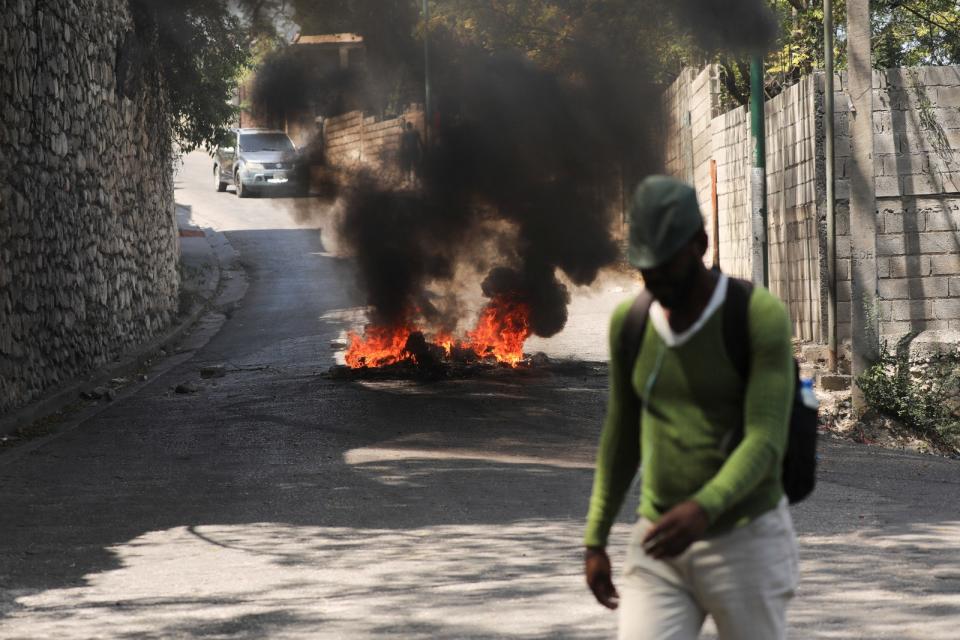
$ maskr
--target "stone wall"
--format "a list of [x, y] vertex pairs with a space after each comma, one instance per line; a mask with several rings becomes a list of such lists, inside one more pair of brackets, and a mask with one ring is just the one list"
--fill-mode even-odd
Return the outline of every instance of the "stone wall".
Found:
[[129, 47], [132, 25], [126, 0], [61, 0], [55, 3], [13, 0], [0, 17], [0, 58], [5, 62], [0, 78], [0, 274], [0, 414], [38, 397], [44, 391], [106, 362], [167, 326], [177, 309], [179, 283], [169, 135], [157, 79], [130, 70]]

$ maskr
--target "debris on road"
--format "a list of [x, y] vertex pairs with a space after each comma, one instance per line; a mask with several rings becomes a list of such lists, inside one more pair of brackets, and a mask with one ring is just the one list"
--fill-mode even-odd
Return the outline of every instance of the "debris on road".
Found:
[[174, 390], [176, 394], [188, 394], [197, 393], [199, 390], [198, 386], [194, 384], [189, 382], [185, 382], [177, 385]]
[[102, 386], [98, 386], [91, 389], [80, 392], [80, 396], [85, 399], [94, 400], [106, 399], [110, 401], [114, 400], [116, 396], [116, 392], [112, 389]]
[[474, 378], [524, 378], [555, 375], [588, 377], [586, 376], [607, 375], [606, 363], [558, 359], [552, 360], [544, 353], [525, 355], [524, 359], [514, 365], [490, 360], [458, 361], [433, 361], [426, 365], [407, 360], [379, 367], [352, 367], [345, 365], [335, 365], [320, 376], [326, 379], [345, 381], [364, 381], [405, 380], [425, 382], [443, 380], [458, 380]]
[[200, 376], [205, 379], [212, 378], [221, 378], [225, 376], [227, 372], [223, 365], [215, 365], [211, 366], [206, 366], [200, 369]]

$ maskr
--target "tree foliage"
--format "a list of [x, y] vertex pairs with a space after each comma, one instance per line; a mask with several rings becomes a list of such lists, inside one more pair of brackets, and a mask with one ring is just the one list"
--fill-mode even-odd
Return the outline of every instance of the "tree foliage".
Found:
[[960, 4], [954, 0], [875, 0], [872, 24], [875, 67], [886, 68], [901, 66], [960, 64]]
[[[823, 65], [822, 0], [439, 0], [430, 0], [432, 18], [427, 25], [420, 14], [422, 0], [231, 0], [131, 0], [139, 39], [145, 44], [168, 86], [176, 136], [189, 147], [213, 141], [233, 114], [226, 101], [246, 63], [265, 61], [286, 39], [278, 25], [295, 24], [305, 34], [349, 32], [363, 35], [368, 53], [364, 95], [371, 108], [389, 111], [410, 96], [409, 87], [421, 84], [423, 77], [422, 41], [428, 34], [435, 51], [436, 78], [442, 77], [442, 67], [454, 62], [458, 50], [518, 51], [543, 68], [574, 75], [584, 50], [600, 51], [627, 70], [644, 68], [645, 75], [667, 84], [683, 67], [719, 62], [725, 87], [734, 102], [746, 102], [749, 95], [748, 51], [766, 38], [764, 25], [749, 20], [767, 5], [776, 21], [774, 40], [767, 43], [765, 91], [771, 96]], [[954, 0], [873, 0], [874, 64], [879, 68], [926, 64], [960, 64], [960, 4]], [[835, 58], [839, 69], [845, 67], [845, 0], [834, 0]], [[740, 39], [744, 46], [731, 48]]]
[[[427, 25], [420, 14], [421, 0], [291, 0], [292, 16], [305, 33], [355, 32], [365, 37], [372, 71], [381, 85], [389, 80], [420, 81], [422, 72], [421, 44], [427, 34], [437, 54], [434, 64], [438, 67], [452, 66], [460, 52], [472, 50], [520, 52], [540, 67], [568, 75], [576, 75], [586, 52], [594, 51], [625, 70], [667, 83], [684, 65], [705, 63], [718, 49], [730, 50], [732, 44], [740, 53], [752, 47], [769, 44], [773, 32], [763, 0], [523, 0], [430, 0], [431, 20]], [[432, 76], [442, 78], [439, 68]]]
[[[568, 70], [585, 48], [602, 50], [625, 67], [641, 65], [648, 69], [653, 59], [659, 64], [651, 71], [665, 79], [677, 74], [683, 63], [683, 52], [692, 48], [691, 36], [678, 29], [672, 13], [650, 10], [652, 3], [633, 0], [518, 0], [495, 2], [472, 0], [452, 0], [437, 5], [431, 26], [433, 30], [443, 28], [460, 42], [474, 44], [490, 50], [518, 50], [543, 67], [558, 71]], [[651, 19], [651, 15], [658, 15], [656, 22]]]
[[[960, 4], [954, 0], [871, 0], [873, 63], [875, 68], [884, 69], [904, 66], [960, 64]], [[766, 57], [766, 88], [768, 95], [773, 95], [802, 76], [823, 67], [823, 3], [809, 0], [774, 0], [780, 26], [776, 48]], [[727, 87], [738, 101], [749, 94], [749, 79], [744, 62], [722, 56], [718, 58], [724, 70]], [[835, 63], [838, 70], [846, 67], [846, 41], [845, 32], [846, 0], [833, 0], [833, 20], [835, 27]]]
[[[733, 50], [704, 39], [714, 25], [697, 25], [698, 17], [709, 3], [686, 3], [694, 10], [680, 13], [676, 7], [685, 4], [630, 0], [516, 0], [512, 1], [450, 0], [436, 4], [437, 21], [461, 36], [489, 47], [513, 47], [527, 52], [530, 57], [545, 65], [562, 66], [570, 47], [584, 41], [599, 41], [626, 64], [633, 64], [638, 51], [655, 64], [658, 78], [670, 79], [683, 67], [711, 61], [720, 63], [726, 86], [732, 99], [745, 104], [750, 94], [748, 60], [743, 50]], [[872, 0], [874, 64], [877, 68], [919, 65], [960, 64], [960, 4], [954, 0]], [[767, 94], [771, 96], [813, 70], [823, 68], [823, 2], [814, 0], [769, 0], [777, 21], [776, 38], [765, 60]], [[845, 0], [833, 1], [835, 32], [835, 58], [838, 70], [846, 65]]]
[[292, 16], [304, 34], [357, 33], [364, 37], [369, 52], [379, 59], [391, 57], [400, 60], [408, 60], [416, 47], [415, 36], [419, 20], [419, 3], [414, 0], [291, 0]]
[[363, 37], [365, 45], [365, 61], [363, 77], [331, 78], [317, 83], [318, 87], [332, 85], [351, 87], [352, 98], [367, 109], [384, 113], [394, 113], [401, 109], [403, 103], [415, 99], [409, 88], [422, 85], [423, 70], [421, 42], [418, 36], [421, 25], [419, 3], [413, 0], [290, 0], [291, 16], [304, 34], [354, 33]]
[[236, 86], [236, 78], [248, 59], [250, 47], [250, 32], [243, 26], [239, 17], [230, 11], [225, 0], [129, 0], [134, 24], [134, 37], [128, 48], [128, 57], [136, 62], [129, 75], [143, 79], [159, 76], [166, 95], [173, 137], [186, 152], [199, 146], [215, 144], [231, 121], [235, 111], [229, 101]]

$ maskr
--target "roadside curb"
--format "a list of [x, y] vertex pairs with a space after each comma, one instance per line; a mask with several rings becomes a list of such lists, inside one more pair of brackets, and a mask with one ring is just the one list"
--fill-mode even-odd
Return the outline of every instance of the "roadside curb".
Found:
[[[180, 223], [178, 227], [178, 246], [187, 238], [203, 238], [206, 244], [205, 257], [213, 273], [213, 279], [204, 279], [198, 288], [186, 292], [196, 299], [187, 312], [176, 319], [174, 324], [164, 332], [87, 375], [74, 379], [7, 416], [0, 418], [0, 436], [12, 434], [47, 418], [51, 418], [75, 404], [85, 402], [81, 394], [97, 387], [109, 386], [110, 381], [121, 377], [133, 381], [133, 376], [156, 364], [160, 360], [174, 353], [174, 348], [201, 319], [212, 310], [236, 304], [245, 292], [245, 282], [241, 283], [240, 290], [229, 281], [236, 279], [235, 275], [239, 269], [238, 256], [224, 234], [208, 228], [202, 229], [194, 225]], [[111, 400], [100, 400], [97, 404], [86, 408], [84, 420], [115, 403]], [[177, 206], [184, 208], [189, 215], [189, 207]], [[182, 250], [180, 264], [184, 264]], [[225, 295], [232, 289], [234, 295]]]

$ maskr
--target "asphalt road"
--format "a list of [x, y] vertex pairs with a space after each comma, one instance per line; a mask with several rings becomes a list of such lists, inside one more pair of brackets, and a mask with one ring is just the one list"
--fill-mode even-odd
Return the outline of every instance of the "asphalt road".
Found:
[[[592, 602], [580, 574], [580, 540], [606, 383], [603, 365], [605, 316], [632, 283], [614, 275], [576, 295], [567, 332], [533, 346], [567, 362], [561, 366], [434, 383], [337, 381], [323, 376], [337, 356], [331, 343], [362, 322], [362, 297], [355, 289], [350, 258], [342, 256], [330, 225], [336, 211], [309, 208], [309, 199], [241, 199], [214, 192], [207, 159], [193, 154], [178, 178], [177, 201], [193, 206], [193, 222], [225, 232], [248, 274], [247, 296], [225, 321], [197, 331], [168, 370], [78, 427], [25, 454], [14, 449], [0, 455], [0, 638], [604, 638], [613, 635], [616, 618]], [[803, 582], [791, 615], [791, 638], [954, 639], [960, 636], [960, 462], [837, 443], [824, 443], [820, 486], [815, 496], [792, 511], [801, 537]], [[621, 559], [631, 508], [614, 533], [613, 560]], [[225, 364], [227, 376], [202, 380], [199, 370], [209, 364]], [[196, 384], [197, 393], [174, 394], [175, 385]]]

